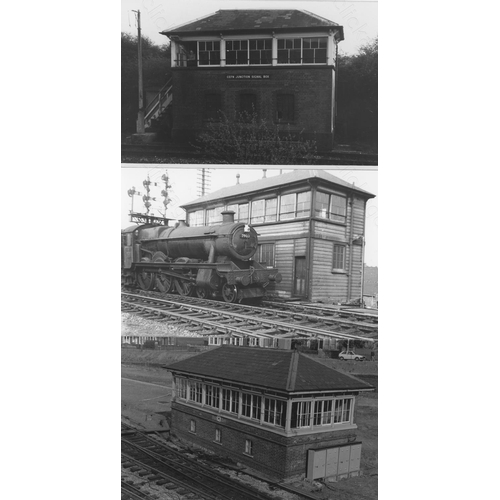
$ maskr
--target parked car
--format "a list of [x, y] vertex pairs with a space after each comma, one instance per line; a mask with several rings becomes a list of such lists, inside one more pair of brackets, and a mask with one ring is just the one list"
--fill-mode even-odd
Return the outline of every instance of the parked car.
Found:
[[353, 351], [342, 351], [338, 356], [340, 360], [350, 360], [363, 361], [366, 359], [364, 355], [357, 354]]

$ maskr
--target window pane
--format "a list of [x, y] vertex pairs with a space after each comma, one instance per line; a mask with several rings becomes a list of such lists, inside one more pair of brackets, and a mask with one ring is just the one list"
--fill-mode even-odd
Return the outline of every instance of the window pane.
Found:
[[311, 191], [306, 191], [308, 192], [303, 192], [298, 194], [297, 199], [297, 205], [296, 216], [299, 217], [309, 216], [311, 207]]
[[345, 246], [343, 245], [334, 245], [333, 260], [333, 269], [339, 269], [344, 270], [345, 266]]
[[287, 195], [281, 196], [280, 212], [280, 220], [290, 219], [295, 217], [295, 203], [296, 193]]
[[264, 212], [265, 200], [257, 200], [252, 202], [251, 222], [252, 224], [265, 222], [264, 221]]
[[320, 217], [327, 218], [328, 216], [329, 199], [329, 195], [321, 192], [316, 192], [315, 209], [315, 216]]
[[260, 245], [260, 253], [259, 262], [263, 265], [269, 267], [274, 267], [274, 244], [270, 243], [272, 244], [264, 244]]
[[237, 221], [239, 222], [243, 222], [247, 223], [248, 221], [249, 212], [248, 207], [249, 209], [248, 204], [240, 204], [239, 207], [239, 212]]
[[345, 221], [347, 209], [346, 206], [346, 198], [341, 196], [333, 195], [332, 193], [330, 203], [330, 219], [343, 222]]
[[277, 198], [272, 198], [274, 199], [269, 199], [265, 201], [265, 220], [266, 222], [275, 221], [277, 220]]

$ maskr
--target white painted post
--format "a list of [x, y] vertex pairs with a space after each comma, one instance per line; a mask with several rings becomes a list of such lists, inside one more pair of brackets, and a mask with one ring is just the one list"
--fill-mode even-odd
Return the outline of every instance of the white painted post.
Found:
[[177, 53], [177, 44], [175, 41], [171, 40], [171, 68], [173, 68], [177, 67], [176, 59]]
[[220, 45], [220, 65], [221, 67], [225, 67], [226, 65], [226, 41], [221, 36]]
[[328, 34], [327, 49], [327, 65], [329, 66], [333, 66], [334, 64], [334, 58], [335, 54], [334, 45], [334, 35], [332, 30], [330, 30]]

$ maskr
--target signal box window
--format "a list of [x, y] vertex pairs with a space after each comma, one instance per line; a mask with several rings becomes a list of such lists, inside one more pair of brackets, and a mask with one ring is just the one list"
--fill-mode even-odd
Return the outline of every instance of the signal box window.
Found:
[[325, 64], [327, 60], [327, 37], [316, 37], [314, 38], [303, 38], [303, 63], [306, 64], [316, 63], [321, 64]]
[[193, 212], [189, 213], [189, 224], [191, 227], [202, 226], [204, 225], [204, 210], [200, 210]]
[[249, 40], [249, 47], [250, 63], [251, 65], [268, 64], [272, 64], [272, 39], [260, 39], [256, 40]]
[[311, 209], [311, 191], [304, 192], [298, 193], [297, 198], [297, 202], [296, 217], [306, 217], [310, 215]]
[[301, 58], [302, 38], [288, 38], [286, 39], [278, 39], [278, 64], [301, 64]]
[[346, 222], [347, 208], [347, 202], [346, 197], [338, 195], [325, 193], [321, 192], [317, 192], [315, 206], [315, 216], [325, 218], [339, 222]]
[[290, 94], [282, 94], [277, 96], [277, 100], [276, 121], [280, 123], [286, 123], [294, 121], [294, 95]]
[[220, 443], [221, 443], [222, 437], [221, 431], [220, 429], [216, 429], [215, 432], [215, 442]]
[[345, 271], [345, 245], [334, 244], [333, 251], [333, 271]]
[[264, 265], [268, 267], [274, 267], [274, 244], [263, 244], [259, 245], [259, 262]]
[[222, 105], [221, 94], [205, 94], [204, 116], [204, 120], [209, 121], [218, 121], [221, 117]]
[[251, 440], [245, 440], [245, 454], [249, 455], [253, 455], [253, 444]]
[[226, 40], [226, 65], [248, 65], [248, 40]]
[[200, 66], [213, 65], [220, 65], [220, 41], [208, 41], [206, 42], [199, 42], [199, 62]]
[[265, 222], [264, 221], [264, 216], [265, 200], [257, 200], [252, 202], [251, 222], [252, 224]]

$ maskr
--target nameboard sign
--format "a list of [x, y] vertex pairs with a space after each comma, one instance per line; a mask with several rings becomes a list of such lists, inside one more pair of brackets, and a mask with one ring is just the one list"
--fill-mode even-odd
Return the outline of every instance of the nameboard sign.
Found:
[[247, 74], [244, 74], [240, 75], [226, 75], [226, 79], [229, 80], [259, 80], [270, 79], [270, 75], [264, 75], [266, 74], [261, 75], [257, 75], [253, 74], [251, 75]]

